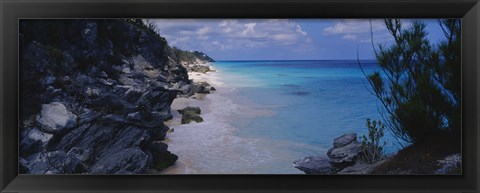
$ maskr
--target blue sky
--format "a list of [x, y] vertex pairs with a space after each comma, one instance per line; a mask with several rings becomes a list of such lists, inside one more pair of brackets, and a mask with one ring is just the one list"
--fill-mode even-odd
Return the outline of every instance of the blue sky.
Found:
[[[317, 60], [340, 59], [356, 59], [358, 47], [360, 59], [373, 59], [374, 56], [370, 38], [370, 20], [372, 24], [373, 38], [375, 45], [388, 44], [393, 40], [386, 29], [383, 19], [368, 20], [364, 19], [152, 19], [147, 22], [153, 22], [162, 36], [166, 38], [169, 44], [185, 50], [196, 50], [204, 52], [216, 60]], [[427, 26], [428, 38], [435, 43], [444, 38], [442, 31], [435, 19], [426, 19], [422, 20]], [[411, 25], [412, 20], [401, 20], [405, 27]]]

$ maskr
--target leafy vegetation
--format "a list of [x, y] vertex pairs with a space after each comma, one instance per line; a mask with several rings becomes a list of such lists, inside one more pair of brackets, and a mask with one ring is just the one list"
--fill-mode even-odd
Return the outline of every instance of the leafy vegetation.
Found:
[[379, 120], [380, 121], [376, 121], [374, 120], [373, 122], [369, 119], [366, 120], [366, 125], [368, 129], [368, 138], [364, 135], [362, 136], [361, 155], [361, 159], [365, 162], [372, 164], [377, 162], [383, 159], [384, 157], [384, 151], [383, 147], [387, 144], [386, 143], [385, 141], [382, 146], [381, 141], [381, 140], [384, 135], [385, 125]]
[[379, 45], [375, 52], [377, 60], [381, 68], [381, 72], [377, 71], [368, 75], [364, 73], [373, 89], [373, 93], [379, 100], [384, 108], [382, 115], [389, 130], [399, 139], [416, 144], [428, 144], [431, 138], [441, 138], [457, 142], [460, 140], [461, 86], [461, 29], [460, 20], [456, 19], [438, 20], [446, 39], [434, 46], [426, 37], [425, 24], [419, 21], [414, 21], [411, 27], [405, 28], [399, 19], [386, 19], [385, 24], [394, 41], [393, 45], [389, 46]]
[[174, 46], [174, 47], [171, 48], [171, 52], [175, 57], [177, 60], [177, 62], [182, 60], [185, 61], [190, 61], [192, 62], [196, 60], [197, 58], [201, 60], [213, 62], [214, 60], [202, 52], [196, 51], [188, 51], [182, 50]]

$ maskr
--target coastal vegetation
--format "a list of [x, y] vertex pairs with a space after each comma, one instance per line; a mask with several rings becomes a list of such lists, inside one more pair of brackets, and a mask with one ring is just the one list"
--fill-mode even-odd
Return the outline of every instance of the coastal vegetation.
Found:
[[[387, 127], [398, 140], [405, 142], [410, 145], [401, 151], [373, 172], [378, 173], [435, 173], [438, 168], [438, 161], [449, 155], [460, 153], [461, 127], [461, 31], [460, 19], [443, 19], [437, 21], [446, 37], [438, 44], [428, 41], [425, 29], [425, 23], [415, 20], [410, 27], [404, 27], [399, 19], [385, 19], [385, 25], [395, 42], [390, 46], [380, 46], [374, 51], [381, 70], [368, 75], [364, 73], [372, 87], [373, 93], [384, 107], [381, 113]], [[461, 172], [459, 165], [453, 171]], [[372, 129], [369, 125], [369, 134]]]
[[[168, 43], [153, 20], [131, 19], [82, 19], [78, 20], [19, 20], [20, 85], [19, 168], [23, 174], [139, 174], [173, 172], [180, 167], [186, 167], [178, 173], [276, 172], [318, 174], [461, 174], [461, 31], [460, 20], [452, 19], [437, 20], [444, 37], [439, 43], [428, 40], [424, 22], [414, 21], [408, 25], [397, 19], [385, 19], [383, 25], [393, 41], [378, 46], [373, 44], [374, 34], [371, 26], [371, 39], [376, 61], [358, 60], [363, 77], [355, 60], [317, 61], [224, 61], [209, 65], [216, 61], [201, 51], [183, 50]], [[255, 23], [240, 25], [247, 28], [240, 37], [245, 38], [255, 32]], [[295, 32], [303, 37], [309, 35], [297, 24]], [[205, 28], [189, 35], [213, 33], [210, 28]], [[399, 144], [399, 148], [391, 152], [386, 145]], [[207, 50], [223, 48], [219, 41]], [[277, 35], [276, 39], [296, 39], [289, 36]], [[306, 157], [293, 162], [294, 168], [287, 165], [300, 156]], [[343, 38], [354, 39], [359, 38], [351, 34]], [[227, 22], [217, 26], [234, 25]], [[369, 82], [365, 90], [363, 81]], [[314, 152], [315, 156], [304, 155]], [[221, 75], [214, 73], [218, 69]]]
[[440, 137], [453, 142], [460, 142], [460, 117], [461, 75], [460, 71], [461, 41], [460, 21], [456, 19], [439, 20], [439, 24], [442, 28], [446, 39], [436, 46], [426, 38], [425, 25], [419, 21], [414, 21], [411, 27], [405, 29], [399, 19], [387, 19], [384, 23], [395, 41], [390, 47], [380, 45], [376, 53], [377, 60], [383, 72], [378, 71], [366, 76], [372, 87], [373, 93], [379, 100], [384, 108], [382, 115], [386, 121], [387, 126], [396, 137], [407, 142], [415, 144], [429, 144], [431, 140]]
[[369, 119], [367, 119], [366, 124], [366, 126], [368, 130], [368, 138], [364, 134], [362, 137], [361, 156], [360, 156], [363, 161], [372, 164], [382, 160], [384, 157], [384, 146], [385, 146], [387, 142], [383, 140], [383, 145], [381, 141], [381, 140], [384, 135], [385, 126], [380, 120], [378, 121], [372, 121]]
[[[426, 25], [418, 20], [413, 21], [407, 28], [400, 19], [385, 19], [384, 23], [394, 43], [375, 46], [373, 42], [374, 37], [371, 31], [371, 40], [377, 61], [380, 69], [368, 74], [358, 59], [358, 63], [371, 88], [371, 93], [377, 98], [381, 105], [379, 112], [383, 120], [366, 120], [367, 135], [361, 137], [360, 150], [342, 152], [341, 156], [354, 158], [346, 165], [338, 165], [331, 153], [336, 148], [335, 141], [340, 140], [350, 140], [346, 134], [334, 140], [334, 147], [327, 152], [327, 157], [322, 155], [301, 159], [294, 162], [293, 166], [309, 174], [461, 174], [461, 168], [461, 30], [460, 19], [444, 19], [438, 20], [438, 24], [442, 30], [444, 37], [439, 43], [432, 42], [427, 38]], [[387, 155], [384, 149], [387, 143], [396, 143], [404, 148], [395, 153]], [[387, 141], [383, 139], [386, 128], [394, 136], [393, 140]]]

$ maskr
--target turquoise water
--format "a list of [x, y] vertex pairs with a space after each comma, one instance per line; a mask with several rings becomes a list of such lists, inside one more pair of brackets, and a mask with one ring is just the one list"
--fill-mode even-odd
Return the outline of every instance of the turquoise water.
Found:
[[[247, 103], [259, 109], [271, 112], [271, 116], [246, 117], [237, 119], [233, 123], [236, 128], [235, 135], [266, 140], [272, 139], [306, 144], [321, 149], [331, 148], [333, 139], [345, 133], [356, 132], [360, 136], [367, 133], [365, 123], [367, 118], [377, 120], [381, 118], [379, 111], [380, 105], [375, 97], [369, 91], [370, 87], [356, 60], [322, 60], [320, 61], [220, 61], [212, 64], [219, 71], [225, 84], [237, 88], [231, 98], [242, 103]], [[385, 141], [387, 141], [386, 149], [389, 154], [399, 149], [393, 137], [386, 131]], [[377, 62], [370, 60], [365, 60], [360, 62], [367, 73], [379, 69]], [[311, 149], [297, 149], [291, 150], [308, 155]]]

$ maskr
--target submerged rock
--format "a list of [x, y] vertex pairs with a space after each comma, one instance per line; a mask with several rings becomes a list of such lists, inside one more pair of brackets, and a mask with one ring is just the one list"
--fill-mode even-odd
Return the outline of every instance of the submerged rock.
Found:
[[290, 92], [291, 95], [303, 96], [311, 94], [309, 92], [303, 91], [296, 91], [294, 92]]
[[185, 108], [177, 111], [181, 114], [182, 114], [181, 124], [187, 124], [191, 122], [192, 121], [199, 122], [203, 122], [203, 118], [199, 116], [201, 113], [201, 109], [198, 107], [187, 107]]

